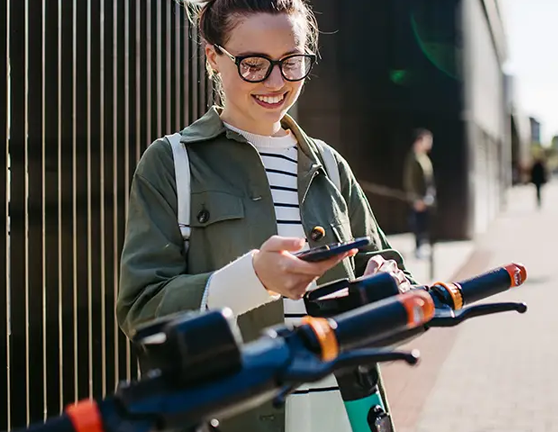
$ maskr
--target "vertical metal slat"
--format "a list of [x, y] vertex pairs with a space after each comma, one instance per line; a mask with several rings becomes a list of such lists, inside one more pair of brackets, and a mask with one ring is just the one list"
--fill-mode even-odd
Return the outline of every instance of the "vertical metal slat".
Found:
[[114, 50], [113, 31], [114, 9], [112, 0], [101, 0], [101, 48], [102, 52], [101, 59], [101, 111], [101, 141], [102, 184], [101, 189], [102, 196], [101, 201], [103, 207], [102, 214], [102, 230], [104, 234], [102, 241], [104, 273], [103, 309], [105, 314], [104, 320], [106, 340], [105, 351], [107, 362], [111, 367], [107, 369], [107, 384], [119, 382], [118, 369], [118, 354], [115, 335], [114, 322], [112, 318], [113, 309], [114, 275], [114, 235], [113, 212], [114, 205], [113, 192], [113, 159], [111, 145], [114, 139], [113, 129], [114, 125], [114, 76], [113, 65], [115, 48]]
[[142, 3], [136, 2], [135, 5], [135, 82], [135, 123], [136, 127], [135, 132], [136, 137], [135, 144], [135, 164], [139, 161], [141, 155], [142, 141], [141, 125], [142, 99], [142, 76], [141, 72], [142, 54], [142, 46], [141, 42], [142, 28]]
[[[6, 288], [0, 296], [0, 364], [6, 364], [7, 367], [0, 372], [0, 399], [7, 401], [0, 406], [0, 430], [8, 430], [8, 421], [10, 407], [8, 333], [9, 301], [8, 303], [9, 285], [8, 271], [9, 265], [9, 249], [8, 200], [10, 186], [9, 182], [8, 155], [9, 150], [8, 127], [9, 112], [7, 108], [0, 117], [0, 202], [2, 206], [0, 213], [0, 283], [4, 284]], [[0, 7], [0, 103], [9, 109], [8, 94], [9, 90], [8, 84], [9, 32], [9, 2], [4, 2]]]
[[95, 393], [94, 389], [95, 381], [94, 367], [97, 366], [94, 362], [94, 353], [93, 328], [94, 324], [93, 305], [93, 249], [92, 245], [93, 233], [92, 202], [93, 180], [92, 175], [93, 171], [92, 164], [92, 127], [91, 123], [92, 107], [92, 78], [91, 74], [92, 60], [92, 35], [91, 0], [87, 0], [86, 5], [86, 16], [85, 20], [86, 42], [85, 76], [86, 84], [86, 134], [85, 138], [86, 142], [86, 181], [87, 185], [86, 194], [86, 230], [87, 246], [86, 250], [87, 268], [87, 336], [88, 345], [87, 347], [89, 355], [87, 359], [88, 381], [88, 397], [94, 397]]
[[46, 300], [44, 273], [44, 240], [43, 191], [44, 177], [43, 148], [44, 144], [43, 115], [43, 93], [42, 82], [44, 74], [44, 64], [42, 60], [42, 22], [43, 12], [41, 3], [26, 0], [26, 24], [27, 28], [25, 65], [27, 78], [26, 107], [27, 124], [26, 157], [26, 195], [27, 199], [26, 220], [26, 248], [28, 279], [26, 306], [26, 370], [28, 386], [28, 422], [35, 422], [44, 419], [44, 405], [45, 387], [43, 370], [45, 365], [43, 344], [44, 330], [44, 307]]
[[108, 354], [107, 321], [107, 313], [106, 300], [107, 296], [106, 285], [107, 280], [106, 265], [107, 258], [106, 251], [106, 226], [105, 189], [106, 185], [105, 178], [105, 115], [104, 111], [105, 91], [105, 61], [104, 63], [106, 45], [105, 44], [105, 35], [104, 18], [105, 4], [104, 0], [99, 0], [99, 52], [98, 52], [100, 68], [99, 73], [99, 104], [98, 108], [99, 122], [98, 144], [99, 146], [99, 211], [98, 215], [100, 226], [100, 295], [102, 348], [101, 352], [102, 372], [102, 396], [105, 396], [109, 387], [109, 375], [108, 371], [110, 363]]
[[10, 203], [9, 207], [10, 225], [9, 300], [8, 332], [9, 342], [9, 373], [10, 427], [16, 428], [24, 426], [27, 422], [28, 412], [28, 378], [26, 372], [26, 329], [27, 271], [26, 243], [27, 241], [26, 206], [26, 88], [25, 49], [26, 43], [25, 2], [20, 0], [10, 0], [9, 12], [10, 28], [9, 40], [10, 82], [10, 105], [8, 109], [10, 117], [9, 139], [10, 181]]
[[162, 56], [163, 52], [162, 39], [163, 41], [162, 32], [162, 1], [156, 1], [155, 16], [156, 24], [155, 28], [156, 50], [156, 59], [155, 63], [156, 77], [156, 96], [155, 105], [157, 113], [156, 116], [156, 129], [155, 131], [156, 137], [160, 137], [162, 133], [162, 108], [163, 110], [162, 101]]
[[90, 204], [88, 220], [90, 221], [90, 237], [88, 250], [90, 254], [90, 270], [88, 286], [90, 287], [89, 300], [89, 305], [91, 317], [90, 328], [90, 347], [92, 390], [92, 395], [96, 397], [102, 396], [107, 365], [103, 361], [103, 353], [105, 341], [105, 335], [102, 330], [102, 308], [103, 304], [102, 283], [102, 265], [104, 258], [101, 254], [101, 243], [104, 233], [101, 229], [102, 218], [99, 213], [101, 206], [100, 178], [102, 177], [100, 152], [101, 108], [100, 98], [101, 90], [101, 70], [98, 66], [100, 62], [101, 53], [100, 42], [100, 0], [89, 0], [89, 38], [90, 42], [88, 74], [89, 78], [88, 92], [91, 96], [88, 107], [89, 111], [88, 120], [90, 145], [88, 154], [90, 169], [88, 177]]
[[[113, 238], [112, 239], [112, 255], [113, 263], [112, 274], [113, 278], [112, 283], [113, 297], [113, 301], [111, 306], [114, 310], [117, 298], [118, 274], [118, 151], [117, 147], [118, 137], [118, 110], [119, 106], [118, 93], [118, 63], [117, 59], [118, 55], [118, 2], [113, 2], [112, 31], [112, 38], [113, 60], [112, 68], [113, 76], [112, 88], [113, 104], [112, 108], [113, 112], [112, 123], [112, 175], [113, 185], [112, 192], [113, 196], [112, 217]], [[119, 345], [119, 335], [118, 328], [114, 325], [114, 339], [115, 371], [115, 378], [117, 382], [121, 379], [120, 367], [121, 359]]]
[[173, 94], [174, 106], [174, 116], [173, 120], [174, 124], [172, 128], [175, 132], [180, 130], [186, 125], [182, 125], [182, 104], [181, 75], [184, 64], [181, 60], [182, 36], [183, 29], [182, 16], [182, 6], [178, 3], [174, 3], [174, 23], [173, 27], [174, 43], [174, 90]]
[[59, 413], [62, 408], [61, 401], [62, 394], [61, 389], [62, 370], [60, 353], [61, 347], [58, 324], [59, 320], [61, 279], [59, 271], [61, 264], [60, 238], [61, 232], [58, 222], [60, 213], [59, 208], [58, 176], [60, 167], [58, 161], [60, 145], [59, 116], [60, 105], [59, 90], [59, 27], [58, 23], [59, 6], [58, 2], [43, 0], [43, 26], [44, 30], [43, 51], [44, 74], [43, 79], [43, 113], [44, 119], [43, 162], [44, 166], [43, 203], [45, 238], [45, 246], [44, 275], [46, 299], [44, 315], [45, 319], [44, 343], [45, 351], [45, 364], [46, 416], [49, 417]]
[[[165, 26], [163, 33], [165, 36], [165, 41], [164, 46], [160, 49], [165, 51], [165, 70], [166, 74], [165, 81], [165, 93], [164, 91], [165, 99], [164, 103], [165, 109], [165, 120], [162, 133], [167, 134], [173, 133], [172, 124], [172, 84], [173, 84], [171, 72], [172, 72], [172, 56], [173, 58], [172, 44], [175, 40], [171, 37], [175, 30], [171, 26], [171, 10], [172, 2], [163, 2], [165, 9]], [[164, 19], [161, 16], [161, 21]]]
[[78, 167], [77, 162], [77, 142], [76, 107], [77, 99], [76, 95], [77, 91], [77, 57], [78, 53], [77, 40], [77, 31], [79, 24], [77, 21], [77, 9], [79, 0], [74, 0], [72, 7], [72, 91], [72, 112], [71, 153], [72, 179], [71, 183], [72, 187], [71, 203], [72, 213], [72, 291], [73, 295], [72, 312], [73, 344], [73, 363], [74, 367], [73, 386], [73, 399], [77, 400], [80, 394], [79, 387], [79, 359], [78, 355], [79, 351], [77, 348], [79, 343], [78, 330], [78, 296], [78, 243], [77, 200], [77, 171]]
[[182, 55], [181, 62], [183, 66], [182, 75], [182, 106], [184, 111], [183, 118], [184, 126], [190, 125], [191, 110], [190, 97], [190, 85], [189, 85], [191, 73], [190, 64], [190, 40], [191, 28], [192, 26], [189, 20], [185, 20], [185, 27], [182, 40]]
[[188, 97], [190, 109], [190, 116], [189, 123], [193, 122], [198, 116], [198, 103], [199, 95], [197, 87], [198, 78], [197, 43], [197, 29], [190, 25], [190, 31], [189, 48], [190, 46], [188, 63], [190, 74], [188, 82], [189, 88], [189, 93]]
[[[123, 139], [120, 144], [124, 147], [120, 146], [123, 151], [123, 166], [121, 166], [123, 173], [123, 193], [122, 195], [124, 200], [123, 204], [120, 208], [120, 215], [119, 220], [120, 226], [121, 240], [119, 246], [119, 256], [122, 248], [125, 224], [121, 222], [126, 218], [128, 211], [130, 166], [130, 136], [132, 132], [130, 128], [130, 31], [130, 7], [129, 0], [124, 0], [123, 9], [123, 76], [123, 104], [124, 120], [121, 124], [123, 125]], [[126, 380], [132, 379], [132, 359], [130, 345], [129, 341], [123, 338], [125, 344], [126, 366]]]
[[76, 281], [75, 292], [74, 312], [76, 331], [75, 357], [77, 361], [76, 365], [77, 399], [82, 399], [93, 395], [92, 382], [92, 343], [90, 339], [92, 329], [89, 323], [89, 318], [92, 314], [91, 307], [92, 282], [90, 276], [92, 272], [91, 237], [90, 215], [91, 211], [91, 139], [90, 126], [91, 102], [90, 77], [88, 65], [90, 54], [88, 31], [88, 9], [90, 5], [89, 1], [77, 0], [75, 4], [74, 14], [76, 18], [75, 22], [79, 24], [74, 27], [75, 70], [74, 85], [74, 117], [75, 121], [74, 138], [74, 219], [74, 231], [77, 235], [74, 239], [74, 245], [76, 253], [76, 263], [74, 279]]
[[49, 296], [48, 291], [49, 285], [47, 279], [47, 237], [48, 233], [46, 203], [47, 153], [46, 122], [46, 56], [45, 52], [46, 36], [46, 7], [45, 0], [43, 0], [41, 6], [41, 31], [42, 37], [40, 51], [40, 55], [42, 67], [41, 74], [41, 122], [42, 126], [41, 147], [41, 206], [42, 238], [43, 236], [42, 258], [41, 262], [43, 287], [42, 292], [42, 333], [41, 337], [43, 366], [42, 371], [43, 383], [43, 421], [48, 417], [48, 353], [47, 346], [48, 324], [47, 320], [48, 300]]
[[61, 368], [63, 392], [62, 399], [62, 407], [73, 401], [77, 398], [77, 360], [75, 351], [77, 335], [76, 327], [75, 304], [77, 297], [74, 290], [75, 286], [76, 263], [77, 259], [74, 240], [76, 232], [74, 212], [74, 167], [75, 134], [74, 85], [75, 74], [74, 65], [74, 2], [60, 0], [59, 5], [61, 14], [60, 57], [60, 89], [61, 95], [60, 132], [61, 138], [59, 183], [61, 211], [60, 217], [61, 241], [62, 284], [61, 303], [61, 340], [62, 357]]
[[64, 362], [63, 333], [64, 318], [63, 313], [64, 291], [63, 274], [64, 276], [63, 256], [63, 228], [62, 181], [62, 170], [63, 166], [62, 161], [63, 156], [62, 119], [62, 13], [62, 0], [59, 0], [57, 12], [57, 70], [58, 74], [57, 87], [57, 169], [57, 179], [58, 241], [58, 328], [59, 364], [59, 408], [64, 406]]
[[153, 138], [152, 133], [152, 95], [153, 91], [152, 76], [152, 49], [153, 43], [151, 35], [152, 35], [152, 0], [145, 0], [146, 14], [146, 19], [145, 32], [146, 38], [145, 42], [146, 46], [146, 57], [145, 61], [146, 69], [146, 107], [145, 114], [146, 112], [147, 139], [147, 143], [151, 142]]

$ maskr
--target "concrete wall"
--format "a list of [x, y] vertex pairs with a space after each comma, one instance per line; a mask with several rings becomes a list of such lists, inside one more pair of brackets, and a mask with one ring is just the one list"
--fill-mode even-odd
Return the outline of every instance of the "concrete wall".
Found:
[[469, 161], [468, 173], [469, 191], [469, 208], [472, 215], [469, 227], [470, 236], [484, 232], [500, 209], [501, 202], [500, 198], [509, 181], [508, 168], [510, 142], [506, 129], [505, 81], [501, 66], [502, 49], [498, 48], [497, 40], [492, 35], [485, 3], [478, 1], [462, 1], [461, 15], [464, 52], [464, 120], [468, 137]]

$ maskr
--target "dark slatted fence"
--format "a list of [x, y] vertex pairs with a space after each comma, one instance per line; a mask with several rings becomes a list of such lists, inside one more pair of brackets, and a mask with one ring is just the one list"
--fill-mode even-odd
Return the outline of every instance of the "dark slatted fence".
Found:
[[111, 393], [118, 381], [136, 376], [137, 367], [129, 346], [116, 324], [114, 314], [130, 178], [144, 148], [159, 136], [179, 130], [203, 114], [211, 102], [212, 89], [204, 71], [203, 53], [180, 5], [174, 0], [3, 0], [0, 6], [0, 103], [4, 108], [0, 115], [0, 281], [6, 288], [0, 299], [0, 429], [13, 429], [58, 413], [68, 403], [78, 399]]

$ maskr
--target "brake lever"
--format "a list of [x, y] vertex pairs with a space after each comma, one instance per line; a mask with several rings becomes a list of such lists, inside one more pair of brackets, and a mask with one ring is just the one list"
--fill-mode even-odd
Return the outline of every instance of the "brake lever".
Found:
[[507, 302], [505, 303], [500, 303], [484, 304], [468, 307], [456, 312], [451, 309], [436, 309], [436, 311], [433, 319], [427, 323], [425, 327], [450, 327], [455, 326], [470, 318], [494, 314], [511, 311], [515, 311], [519, 313], [525, 313], [527, 310], [527, 305], [524, 303], [517, 303]]
[[420, 353], [417, 349], [410, 352], [404, 351], [394, 351], [386, 349], [369, 348], [365, 348], [342, 354], [337, 359], [335, 367], [337, 369], [349, 366], [356, 366], [365, 364], [398, 361], [404, 361], [410, 365], [414, 365], [418, 363], [420, 357]]
[[280, 379], [289, 383], [283, 387], [273, 400], [274, 406], [278, 407], [284, 404], [288, 395], [292, 393], [296, 388], [304, 382], [313, 382], [324, 378], [332, 373], [336, 370], [351, 366], [357, 366], [365, 364], [396, 361], [404, 361], [410, 365], [415, 365], [419, 360], [420, 354], [418, 350], [414, 350], [410, 352], [396, 351], [392, 351], [384, 349], [367, 348], [369, 349], [359, 349], [339, 355], [335, 360], [325, 363], [321, 362], [317, 359], [312, 361], [295, 362]]

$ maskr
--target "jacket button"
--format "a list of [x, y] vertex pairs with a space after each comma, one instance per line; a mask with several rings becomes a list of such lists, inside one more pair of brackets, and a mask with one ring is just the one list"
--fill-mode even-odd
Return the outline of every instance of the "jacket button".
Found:
[[204, 209], [200, 211], [197, 216], [197, 219], [199, 223], [205, 223], [209, 220], [210, 214], [208, 210]]
[[318, 241], [322, 239], [325, 235], [325, 231], [323, 227], [319, 226], [315, 226], [311, 231], [310, 236], [313, 241]]

